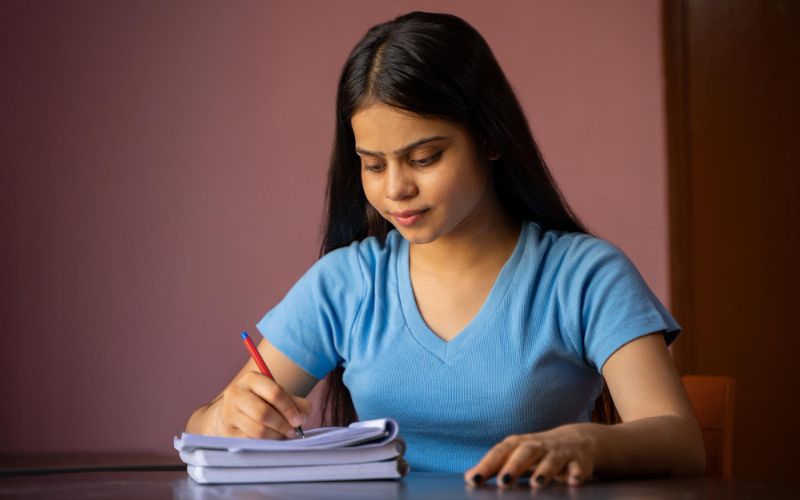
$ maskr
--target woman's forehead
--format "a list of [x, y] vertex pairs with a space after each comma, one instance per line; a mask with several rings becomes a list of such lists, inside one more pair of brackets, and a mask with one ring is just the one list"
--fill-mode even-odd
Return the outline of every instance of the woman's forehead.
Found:
[[423, 137], [436, 136], [444, 136], [457, 139], [463, 136], [463, 127], [437, 118], [426, 117], [401, 109], [381, 103], [376, 103], [360, 109], [350, 118], [357, 147], [370, 150], [381, 151], [392, 151], [418, 140]]

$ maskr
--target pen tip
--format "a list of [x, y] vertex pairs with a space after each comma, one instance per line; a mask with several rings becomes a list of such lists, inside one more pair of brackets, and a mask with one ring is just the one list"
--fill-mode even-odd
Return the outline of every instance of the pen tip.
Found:
[[241, 339], [244, 340], [247, 338], [248, 338], [248, 333], [245, 331], [241, 333]]

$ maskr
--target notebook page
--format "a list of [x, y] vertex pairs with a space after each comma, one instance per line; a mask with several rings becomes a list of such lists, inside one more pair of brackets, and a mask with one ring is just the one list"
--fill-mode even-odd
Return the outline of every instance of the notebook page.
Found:
[[376, 445], [385, 444], [397, 436], [398, 428], [397, 423], [391, 419], [379, 419], [365, 422], [357, 422], [348, 427], [331, 427], [307, 430], [305, 439], [300, 438], [285, 440], [257, 439], [231, 437], [209, 436], [186, 433], [174, 438], [174, 446], [176, 450], [201, 448], [210, 449], [225, 449], [233, 452], [247, 450], [258, 450], [263, 451], [280, 450], [325, 449], [356, 445], [365, 442], [376, 441]]

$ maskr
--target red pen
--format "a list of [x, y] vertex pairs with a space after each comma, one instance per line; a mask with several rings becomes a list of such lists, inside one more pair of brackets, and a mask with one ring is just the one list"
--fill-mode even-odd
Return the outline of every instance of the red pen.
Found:
[[[253, 342], [246, 331], [241, 333], [241, 337], [251, 356], [261, 372], [262, 373], [274, 381], [274, 378]], [[302, 428], [299, 426], [294, 429], [300, 437], [304, 439], [305, 437]]]

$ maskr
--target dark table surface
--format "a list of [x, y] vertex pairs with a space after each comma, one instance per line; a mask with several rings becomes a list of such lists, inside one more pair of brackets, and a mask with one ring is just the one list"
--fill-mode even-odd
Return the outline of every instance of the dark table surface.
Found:
[[91, 499], [95, 498], [146, 499], [172, 498], [181, 499], [267, 499], [271, 498], [310, 499], [326, 498], [357, 499], [386, 499], [399, 498], [432, 499], [536, 498], [549, 499], [701, 499], [727, 498], [748, 499], [800, 499], [800, 482], [780, 481], [735, 481], [709, 478], [599, 481], [576, 487], [554, 484], [542, 490], [533, 490], [523, 483], [503, 491], [493, 484], [474, 487], [465, 484], [460, 474], [449, 474], [412, 472], [404, 479], [397, 481], [376, 481], [202, 486], [193, 482], [184, 471], [154, 470], [113, 470], [98, 472], [68, 472], [41, 474], [7, 475], [0, 478], [0, 498], [60, 498]]

